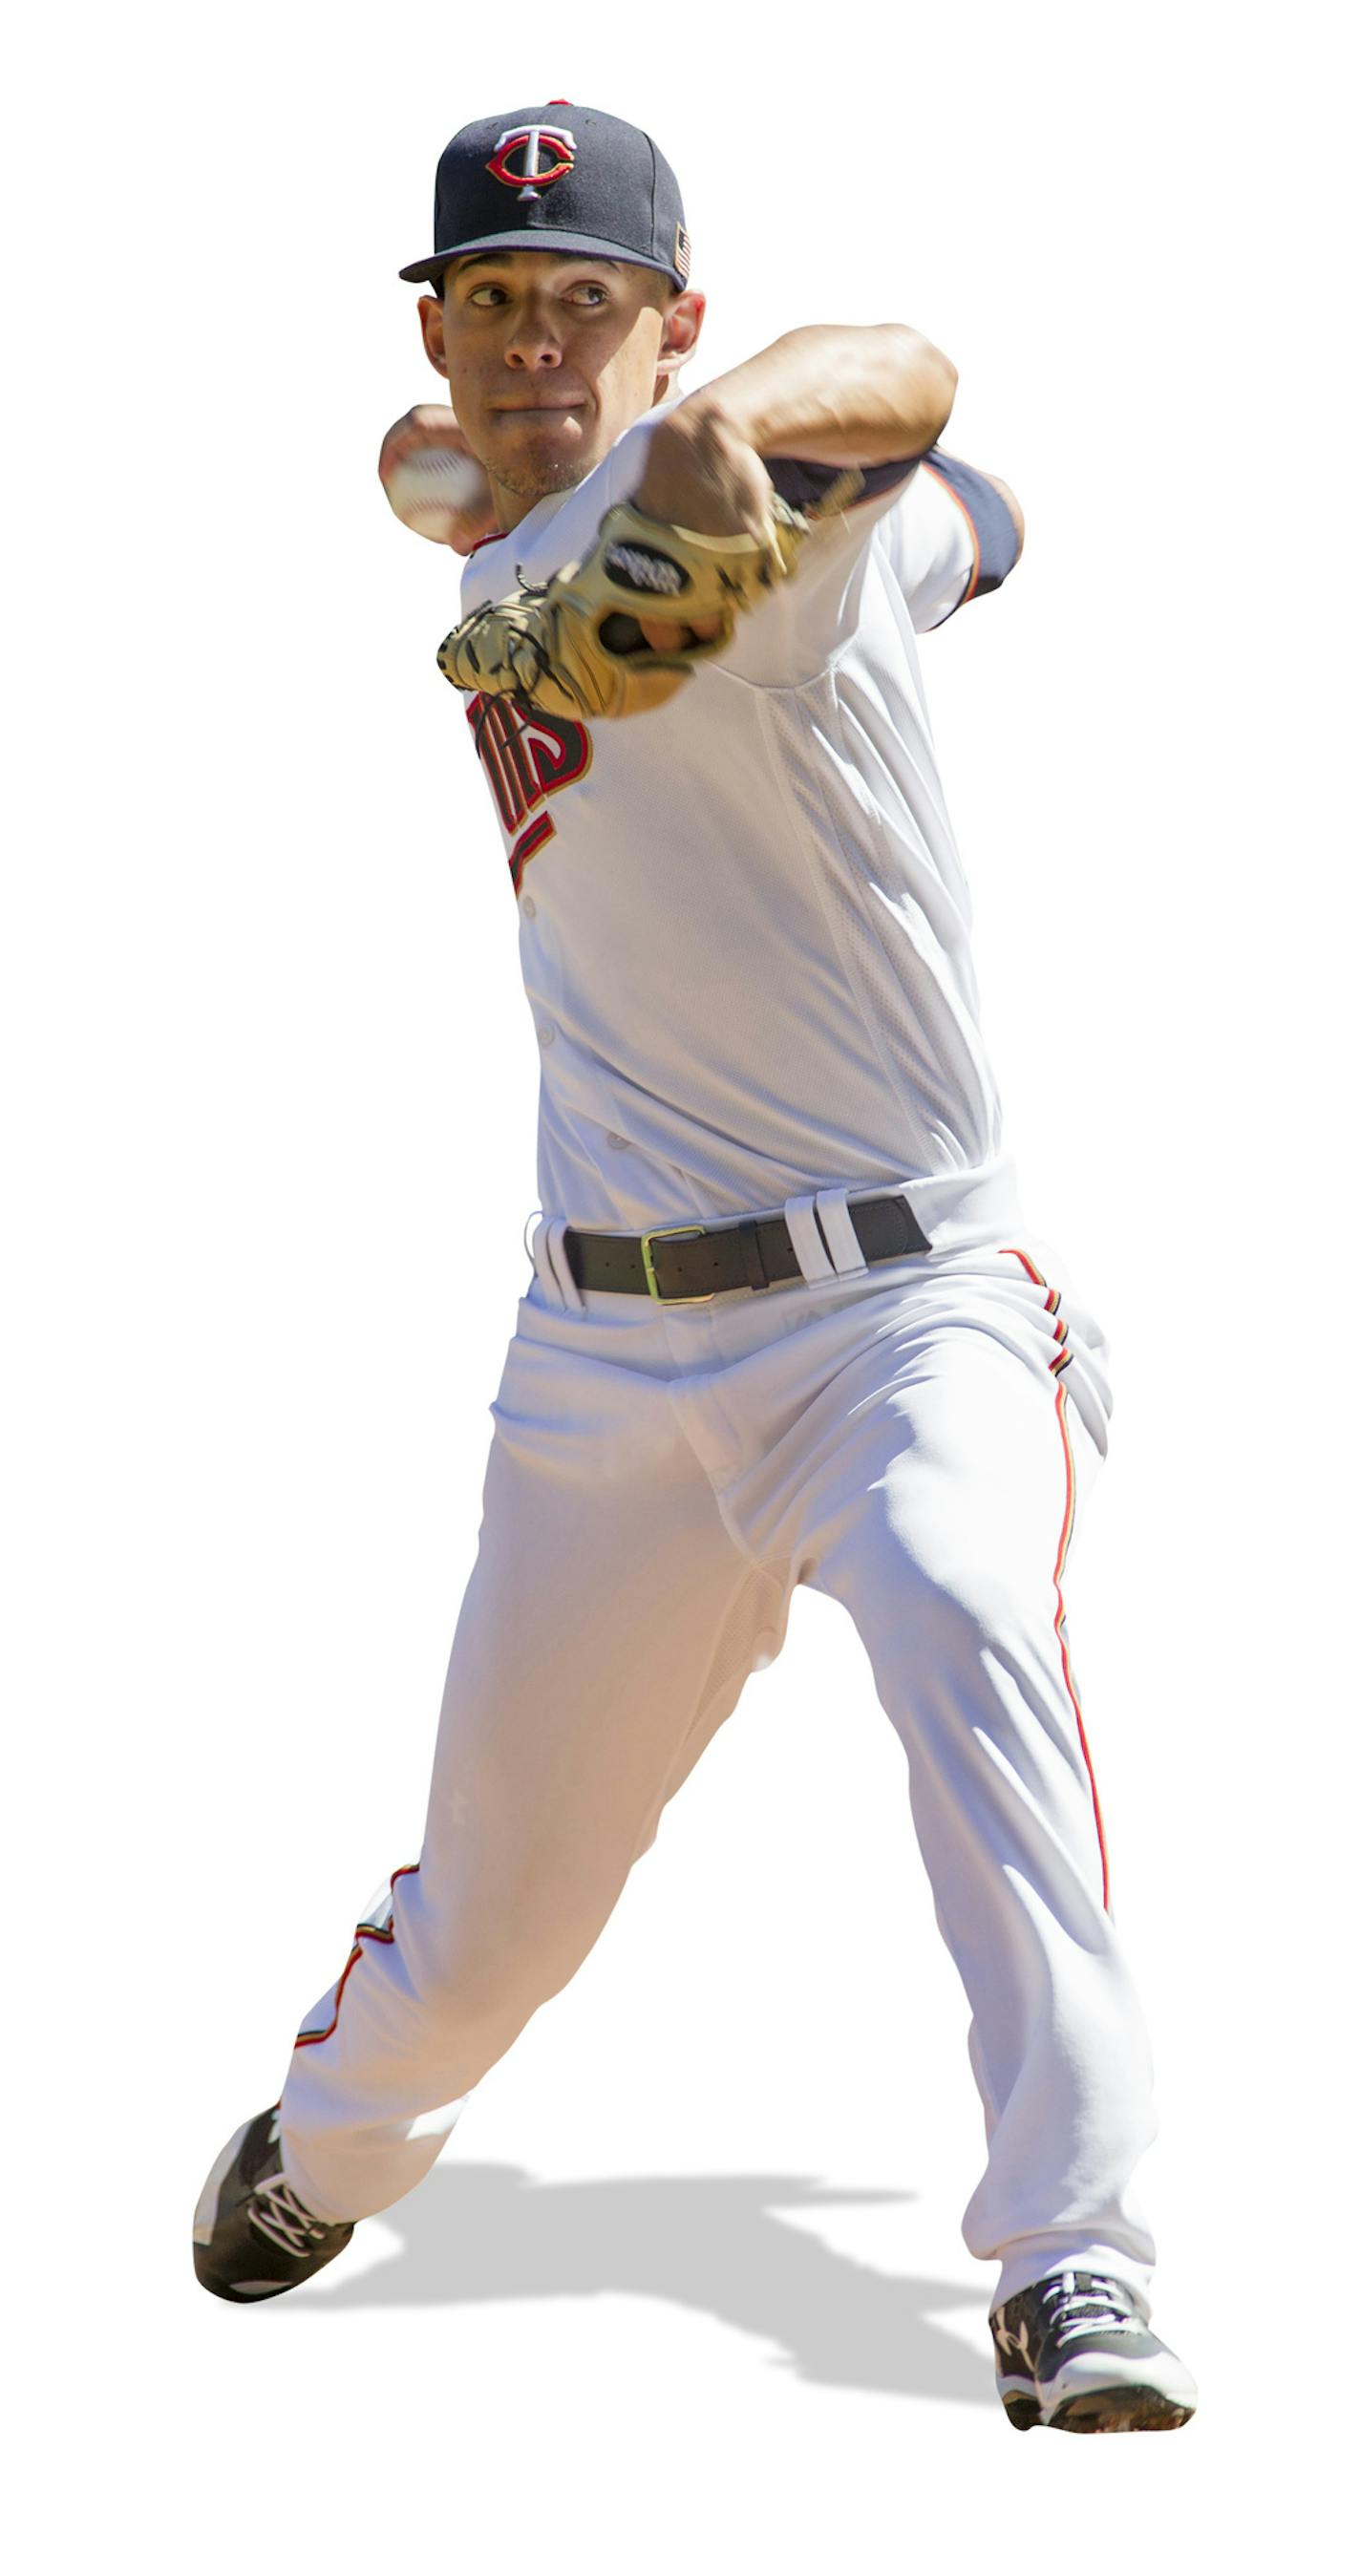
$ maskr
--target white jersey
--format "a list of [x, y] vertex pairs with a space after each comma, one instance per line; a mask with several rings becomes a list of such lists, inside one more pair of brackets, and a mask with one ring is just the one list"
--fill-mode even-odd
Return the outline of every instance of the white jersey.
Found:
[[[967, 893], [935, 764], [914, 636], [1005, 576], [1019, 548], [1005, 505], [979, 475], [934, 451], [922, 465], [875, 468], [866, 498], [810, 535], [793, 578], [739, 622], [732, 643], [655, 712], [588, 724], [523, 714], [502, 699], [469, 698], [466, 709], [500, 817], [519, 907], [522, 968], [541, 1056], [539, 1188], [546, 1217], [624, 1231], [781, 1207], [791, 1195], [827, 1187], [940, 1182], [924, 1201], [947, 1207], [954, 1187], [1003, 1170], [999, 1100], [980, 1034]], [[550, 575], [588, 550], [605, 509], [637, 488], [651, 431], [668, 404], [638, 420], [577, 488], [543, 498], [508, 536], [483, 541], [464, 569], [462, 613]], [[830, 470], [781, 462], [770, 470], [790, 499], [803, 499], [832, 479]]]

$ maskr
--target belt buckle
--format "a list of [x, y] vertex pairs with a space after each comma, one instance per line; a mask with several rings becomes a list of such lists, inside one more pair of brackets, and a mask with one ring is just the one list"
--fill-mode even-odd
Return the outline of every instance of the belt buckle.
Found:
[[651, 1247], [656, 1240], [680, 1237], [701, 1237], [709, 1230], [701, 1224], [650, 1228], [641, 1234], [639, 1241], [648, 1294], [653, 1301], [664, 1305], [712, 1302], [717, 1292], [702, 1292], [696, 1295], [681, 1297], [664, 1297], [657, 1281]]

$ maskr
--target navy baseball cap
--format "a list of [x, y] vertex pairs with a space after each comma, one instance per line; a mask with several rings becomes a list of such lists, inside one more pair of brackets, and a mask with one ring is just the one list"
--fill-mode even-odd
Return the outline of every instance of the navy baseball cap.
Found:
[[468, 124], [446, 145], [437, 169], [434, 216], [434, 254], [399, 270], [405, 282], [434, 282], [453, 258], [477, 250], [540, 249], [609, 257], [661, 271], [683, 290], [690, 271], [690, 245], [676, 176], [648, 135], [618, 118], [559, 99]]

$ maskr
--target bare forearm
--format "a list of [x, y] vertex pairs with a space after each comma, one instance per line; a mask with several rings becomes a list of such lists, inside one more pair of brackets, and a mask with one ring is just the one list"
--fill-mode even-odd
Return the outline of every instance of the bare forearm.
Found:
[[762, 455], [789, 455], [828, 465], [868, 465], [926, 453], [940, 436], [952, 409], [958, 373], [948, 358], [910, 325], [813, 325], [791, 331], [759, 353], [684, 399], [672, 419], [720, 417], [727, 431]]

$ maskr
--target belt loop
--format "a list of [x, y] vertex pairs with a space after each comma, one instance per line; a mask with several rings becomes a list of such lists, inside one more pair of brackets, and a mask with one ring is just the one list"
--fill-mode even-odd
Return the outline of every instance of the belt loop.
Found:
[[576, 1311], [583, 1311], [584, 1300], [570, 1271], [561, 1239], [567, 1230], [566, 1221], [542, 1216], [534, 1229], [529, 1248], [535, 1273], [546, 1294], [555, 1302]]
[[584, 1298], [571, 1271], [563, 1242], [568, 1227], [566, 1219], [558, 1218], [548, 1221], [545, 1239], [545, 1251], [563, 1303], [569, 1310], [579, 1313], [584, 1312]]
[[829, 1257], [817, 1223], [814, 1193], [791, 1197], [784, 1205], [784, 1215], [793, 1249], [805, 1283], [835, 1277], [834, 1266]]
[[550, 1220], [541, 1214], [529, 1241], [528, 1248], [535, 1275], [546, 1294], [555, 1302], [560, 1302], [560, 1293], [546, 1250], [546, 1237]]
[[864, 1273], [867, 1269], [863, 1251], [848, 1212], [848, 1186], [818, 1191], [815, 1196], [815, 1208], [837, 1276], [846, 1277]]

